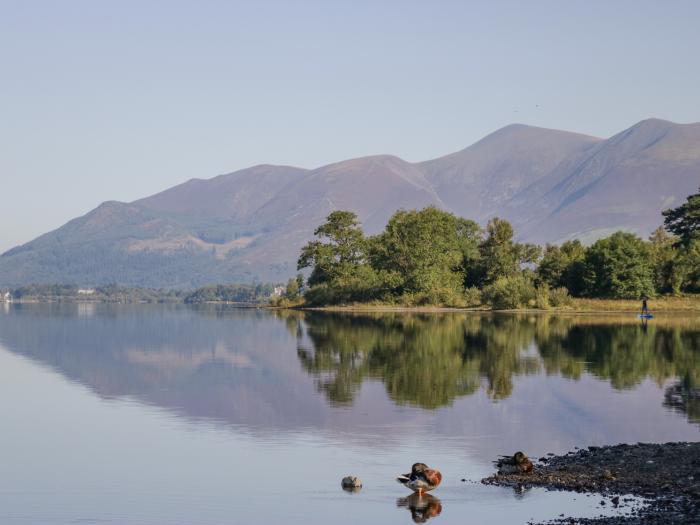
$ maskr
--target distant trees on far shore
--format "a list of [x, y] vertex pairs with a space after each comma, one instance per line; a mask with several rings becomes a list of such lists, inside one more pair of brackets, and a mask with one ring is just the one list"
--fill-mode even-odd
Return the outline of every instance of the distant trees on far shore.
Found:
[[513, 228], [507, 221], [497, 218], [490, 220], [484, 230], [475, 222], [433, 207], [416, 210], [400, 210], [390, 218], [383, 232], [373, 236], [365, 236], [355, 214], [348, 211], [333, 211], [315, 231], [316, 239], [302, 247], [297, 269], [311, 269], [304, 298], [311, 305], [322, 305], [361, 302], [375, 302], [410, 305], [476, 306], [484, 303], [496, 308], [563, 306], [573, 297], [637, 299], [643, 296], [700, 292], [700, 193], [691, 196], [680, 207], [664, 212], [665, 226], [657, 229], [647, 241], [627, 232], [617, 232], [586, 247], [577, 240], [543, 247], [515, 242]]

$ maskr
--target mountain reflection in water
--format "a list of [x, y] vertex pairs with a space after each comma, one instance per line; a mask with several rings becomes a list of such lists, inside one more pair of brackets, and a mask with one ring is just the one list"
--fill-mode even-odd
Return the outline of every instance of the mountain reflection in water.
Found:
[[452, 313], [428, 314], [383, 313], [363, 314], [246, 310], [219, 307], [79, 305], [16, 305], [0, 316], [0, 345], [52, 367], [65, 376], [86, 385], [103, 397], [132, 396], [159, 406], [176, 409], [193, 418], [208, 418], [256, 426], [321, 426], [329, 417], [328, 408], [353, 406], [364, 385], [381, 384], [394, 405], [433, 410], [451, 406], [456, 400], [481, 391], [494, 402], [517, 395], [516, 380], [523, 377], [559, 377], [578, 382], [585, 374], [607, 382], [616, 391], [632, 389], [647, 379], [666, 388], [665, 408], [686, 413], [690, 422], [699, 423], [700, 351], [700, 321], [695, 317], [660, 316], [644, 329], [633, 315], [531, 315]]

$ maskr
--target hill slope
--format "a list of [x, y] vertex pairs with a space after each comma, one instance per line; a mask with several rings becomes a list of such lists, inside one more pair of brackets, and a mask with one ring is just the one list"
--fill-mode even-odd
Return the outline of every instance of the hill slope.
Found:
[[459, 152], [416, 164], [388, 155], [352, 159], [311, 170], [284, 166], [261, 165], [206, 180], [195, 179], [132, 203], [106, 202], [90, 212], [26, 244], [10, 250], [0, 257], [0, 286], [14, 286], [31, 282], [72, 282], [87, 286], [115, 282], [127, 285], [167, 287], [192, 287], [208, 283], [284, 279], [293, 274], [299, 249], [313, 234], [314, 229], [332, 209], [355, 210], [368, 233], [379, 232], [390, 215], [399, 208], [417, 208], [433, 205], [481, 222], [497, 214], [512, 221], [521, 239], [539, 242], [556, 242], [576, 236], [589, 241], [620, 228], [646, 235], [661, 223], [660, 210], [679, 204], [700, 185], [700, 124], [681, 125], [654, 119], [642, 122], [606, 140], [573, 133], [518, 125], [507, 126]]

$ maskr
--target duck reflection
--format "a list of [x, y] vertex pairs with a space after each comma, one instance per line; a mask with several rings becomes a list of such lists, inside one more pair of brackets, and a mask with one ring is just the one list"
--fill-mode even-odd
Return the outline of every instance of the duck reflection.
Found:
[[398, 508], [406, 508], [410, 511], [413, 522], [418, 523], [423, 523], [432, 518], [439, 516], [442, 511], [442, 505], [439, 499], [429, 494], [422, 494], [414, 493], [409, 496], [397, 499], [396, 504]]

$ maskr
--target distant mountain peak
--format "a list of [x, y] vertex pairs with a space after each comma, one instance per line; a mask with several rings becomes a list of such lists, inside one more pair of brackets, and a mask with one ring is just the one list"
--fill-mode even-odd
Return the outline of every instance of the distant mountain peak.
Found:
[[79, 282], [86, 286], [111, 283], [142, 286], [190, 288], [209, 283], [249, 282], [255, 280], [282, 281], [295, 273], [298, 252], [331, 210], [346, 209], [355, 212], [368, 234], [378, 233], [397, 209], [413, 209], [433, 205], [482, 223], [496, 215], [510, 220], [522, 241], [556, 242], [578, 236], [589, 242], [618, 228], [646, 236], [661, 223], [660, 211], [680, 203], [700, 185], [700, 124], [679, 124], [651, 117], [607, 139], [517, 123], [499, 129], [460, 151], [423, 162], [411, 163], [392, 155], [373, 155], [346, 160], [311, 169], [264, 163], [207, 179], [196, 178], [131, 203], [106, 201], [85, 215], [0, 256], [0, 287], [38, 282]]

